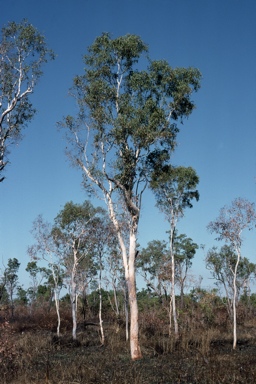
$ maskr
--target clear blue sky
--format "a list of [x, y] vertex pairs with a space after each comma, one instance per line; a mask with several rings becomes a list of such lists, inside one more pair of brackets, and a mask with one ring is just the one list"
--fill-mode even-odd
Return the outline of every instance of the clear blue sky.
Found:
[[[24, 17], [44, 34], [48, 44], [57, 54], [56, 60], [46, 65], [44, 74], [32, 98], [38, 113], [25, 131], [23, 140], [18, 146], [11, 149], [10, 164], [6, 173], [6, 180], [0, 186], [0, 263], [7, 263], [8, 258], [17, 257], [21, 263], [21, 283], [28, 286], [28, 276], [24, 271], [28, 261], [27, 247], [34, 242], [30, 232], [33, 220], [41, 213], [47, 221], [51, 221], [67, 201], [81, 202], [87, 198], [81, 187], [81, 174], [69, 166], [64, 154], [65, 142], [56, 128], [56, 122], [61, 120], [64, 115], [74, 113], [72, 99], [67, 95], [74, 76], [83, 72], [82, 56], [95, 38], [103, 32], [110, 32], [115, 37], [129, 33], [140, 35], [149, 46], [152, 59], [165, 59], [173, 66], [193, 66], [199, 68], [203, 76], [201, 90], [193, 97], [198, 107], [181, 128], [178, 138], [179, 146], [173, 158], [174, 165], [194, 166], [200, 178], [200, 199], [179, 223], [179, 233], [185, 233], [199, 244], [205, 244], [206, 250], [216, 244], [214, 237], [206, 231], [207, 224], [218, 216], [219, 209], [237, 197], [244, 197], [255, 202], [256, 192], [256, 113], [256, 0], [57, 0], [13, 0], [5, 1], [1, 0], [0, 27], [11, 21], [20, 22]], [[154, 200], [148, 192], [145, 196], [140, 229], [139, 243], [144, 246], [152, 239], [166, 239], [167, 224], [162, 215], [154, 207]], [[194, 261], [193, 272], [204, 277], [202, 286], [207, 287], [213, 284], [205, 270], [203, 251], [199, 251]], [[245, 237], [244, 255], [256, 263], [255, 233]]]

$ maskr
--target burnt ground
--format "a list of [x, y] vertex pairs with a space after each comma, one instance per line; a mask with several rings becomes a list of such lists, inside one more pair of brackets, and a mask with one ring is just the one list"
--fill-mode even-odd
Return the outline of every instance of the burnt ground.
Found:
[[101, 345], [97, 318], [79, 324], [76, 342], [71, 339], [72, 323], [69, 311], [63, 317], [60, 337], [56, 337], [56, 316], [53, 310], [51, 313], [41, 309], [30, 317], [26, 312], [22, 316], [22, 310], [18, 311], [15, 319], [5, 318], [0, 319], [0, 384], [149, 384], [230, 384], [237, 383], [256, 384], [256, 317], [254, 312], [247, 316], [241, 316], [237, 331], [238, 341], [236, 351], [232, 347], [232, 324], [225, 321], [226, 317], [218, 317], [215, 309], [213, 318], [202, 321], [197, 312], [193, 312], [193, 317], [189, 318], [186, 312], [184, 321], [180, 316], [180, 337], [176, 339], [168, 334], [169, 327], [164, 316], [155, 316], [153, 311], [146, 311], [141, 315], [140, 328], [140, 340], [143, 358], [133, 362], [130, 357], [129, 343], [125, 339], [125, 326], [121, 324], [117, 333], [117, 324], [111, 316], [104, 321], [105, 339], [105, 345]]
[[232, 349], [232, 340], [225, 338], [215, 338], [205, 347], [200, 342], [192, 340], [171, 341], [167, 336], [149, 338], [143, 338], [142, 345], [143, 359], [132, 363], [129, 353], [129, 346], [125, 341], [122, 334], [107, 338], [106, 346], [100, 346], [97, 331], [93, 330], [85, 335], [81, 333], [75, 343], [68, 335], [58, 338], [47, 331], [27, 332], [15, 336], [15, 352], [12, 358], [3, 360], [1, 370], [2, 383], [14, 384], [33, 383], [39, 384], [44, 383], [52, 384], [59, 383], [67, 384], [92, 383], [154, 384], [199, 383], [199, 384], [222, 383], [228, 384], [235, 383], [256, 383], [256, 341], [252, 338], [239, 340], [236, 351]]

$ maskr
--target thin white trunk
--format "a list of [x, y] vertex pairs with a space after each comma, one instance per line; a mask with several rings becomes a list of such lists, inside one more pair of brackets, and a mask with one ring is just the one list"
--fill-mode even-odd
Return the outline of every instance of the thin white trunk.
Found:
[[172, 295], [170, 295], [169, 311], [169, 336], [171, 336], [172, 332], [172, 313], [173, 315], [172, 306]]
[[138, 312], [136, 289], [135, 262], [136, 248], [136, 229], [137, 227], [136, 218], [133, 219], [132, 228], [130, 231], [129, 252], [129, 259], [128, 257], [126, 248], [125, 243], [120, 230], [118, 222], [116, 218], [112, 200], [110, 196], [106, 195], [107, 202], [110, 214], [110, 218], [116, 230], [120, 248], [122, 253], [123, 262], [125, 273], [125, 278], [128, 290], [128, 294], [130, 310], [130, 351], [132, 360], [136, 360], [142, 358], [139, 342]]
[[[75, 278], [76, 278], [76, 263], [74, 262], [71, 275], [71, 300], [72, 318], [73, 326], [72, 330], [72, 334], [73, 340], [76, 340], [77, 322], [77, 296], [76, 292], [77, 290]], [[75, 254], [74, 257], [76, 257]]]
[[127, 284], [124, 288], [124, 300], [125, 298], [124, 304], [125, 316], [125, 320], [126, 328], [125, 326], [126, 332], [126, 341], [130, 340], [129, 339], [129, 306], [127, 294]]
[[[172, 313], [174, 322], [174, 329], [175, 335], [177, 338], [179, 333], [178, 328], [177, 314], [176, 307], [175, 288], [175, 262], [173, 245], [174, 235], [174, 230], [175, 226], [174, 217], [171, 224], [170, 239], [170, 244], [171, 264], [171, 296], [170, 301], [171, 299], [170, 306], [170, 313]], [[171, 328], [171, 323], [170, 326]]]
[[237, 314], [236, 310], [237, 300], [237, 287], [236, 283], [237, 275], [237, 271], [240, 260], [240, 249], [237, 248], [237, 261], [235, 267], [235, 269], [233, 275], [233, 349], [236, 349], [237, 341]]
[[139, 333], [138, 308], [136, 290], [135, 262], [136, 248], [136, 237], [135, 233], [131, 231], [130, 236], [129, 262], [128, 276], [126, 278], [128, 289], [129, 300], [130, 310], [130, 340], [131, 356], [133, 360], [141, 359], [142, 355], [139, 343]]
[[75, 298], [72, 293], [71, 298], [72, 315], [73, 328], [72, 326], [72, 336], [73, 340], [76, 340], [77, 321], [76, 314], [76, 302]]
[[54, 295], [55, 305], [57, 316], [58, 321], [57, 326], [57, 335], [59, 338], [60, 334], [60, 327], [61, 321], [59, 307], [59, 296], [55, 288], [54, 291]]
[[120, 314], [119, 309], [119, 305], [117, 296], [116, 287], [116, 286], [113, 282], [113, 293], [114, 297], [115, 309], [116, 316], [119, 317]]
[[102, 270], [102, 265], [100, 260], [99, 282], [99, 321], [101, 337], [101, 344], [104, 345], [105, 339], [104, 331], [103, 327], [102, 312], [102, 293], [101, 288]]

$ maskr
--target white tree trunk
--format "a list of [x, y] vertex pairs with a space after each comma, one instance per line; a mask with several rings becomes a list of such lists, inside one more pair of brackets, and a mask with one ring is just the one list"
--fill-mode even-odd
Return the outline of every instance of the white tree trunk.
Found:
[[119, 305], [117, 296], [116, 287], [115, 283], [112, 284], [113, 290], [114, 299], [115, 309], [116, 317], [118, 318], [120, 314], [119, 309]]
[[139, 333], [138, 308], [136, 290], [135, 262], [136, 248], [136, 236], [132, 231], [130, 234], [130, 242], [128, 271], [126, 267], [126, 271], [129, 273], [126, 276], [127, 285], [128, 289], [129, 300], [130, 310], [130, 340], [131, 356], [133, 360], [141, 359], [142, 357], [141, 351], [139, 343]]
[[[179, 332], [178, 329], [177, 313], [176, 308], [175, 288], [175, 260], [174, 256], [173, 241], [175, 224], [174, 217], [171, 224], [170, 239], [170, 244], [171, 264], [171, 289], [170, 308], [170, 313], [172, 313], [174, 322], [174, 327], [175, 337], [178, 337]], [[170, 326], [171, 328], [171, 323]]]
[[174, 268], [174, 258], [172, 254], [172, 284], [171, 288], [172, 304], [172, 311], [174, 323], [174, 329], [175, 335], [177, 338], [179, 333], [178, 328], [177, 313], [176, 306], [175, 289]]
[[72, 271], [71, 278], [71, 301], [72, 319], [73, 325], [72, 332], [72, 336], [73, 340], [76, 340], [77, 322], [77, 313], [76, 294], [76, 285], [75, 278], [76, 274], [74, 268], [74, 266]]
[[50, 263], [51, 269], [51, 270], [54, 282], [54, 297], [55, 305], [57, 316], [58, 321], [57, 324], [57, 335], [59, 338], [60, 334], [60, 325], [61, 323], [59, 303], [60, 290], [58, 286], [58, 277], [55, 272], [54, 268], [54, 264], [52, 262]]
[[54, 291], [54, 295], [55, 305], [57, 316], [58, 321], [57, 326], [57, 335], [59, 338], [60, 334], [60, 327], [61, 321], [59, 307], [59, 297], [58, 293], [55, 288]]
[[126, 248], [124, 240], [122, 236], [118, 221], [117, 221], [112, 201], [110, 195], [106, 195], [107, 202], [110, 214], [110, 218], [116, 230], [120, 248], [122, 253], [123, 263], [124, 268], [125, 272], [125, 278], [128, 290], [128, 294], [130, 310], [130, 351], [132, 360], [136, 360], [142, 358], [139, 342], [138, 310], [136, 290], [135, 260], [136, 250], [136, 234], [138, 222], [138, 217], [133, 217], [133, 223], [131, 224], [129, 244], [129, 257], [128, 257]]
[[129, 339], [129, 306], [127, 294], [127, 290], [128, 290], [126, 282], [125, 281], [124, 294], [124, 303], [125, 317], [125, 321], [126, 337], [126, 341], [130, 340]]
[[237, 275], [237, 271], [240, 260], [240, 255], [241, 257], [240, 251], [241, 250], [237, 248], [236, 250], [237, 252], [237, 260], [234, 271], [233, 276], [233, 349], [236, 349], [237, 343], [237, 314], [236, 310], [237, 300], [237, 287], [236, 283]]
[[102, 293], [101, 288], [102, 270], [102, 266], [101, 261], [100, 259], [100, 264], [99, 281], [99, 321], [101, 337], [101, 344], [104, 345], [105, 339], [104, 331], [103, 327], [102, 312]]

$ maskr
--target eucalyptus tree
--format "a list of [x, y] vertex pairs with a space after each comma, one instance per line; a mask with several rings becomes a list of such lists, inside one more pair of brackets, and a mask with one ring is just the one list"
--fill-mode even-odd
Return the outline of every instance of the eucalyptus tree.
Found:
[[[99, 207], [95, 208], [89, 201], [86, 201], [82, 204], [75, 204], [71, 202], [66, 203], [64, 207], [55, 218], [55, 222], [52, 231], [52, 235], [59, 252], [62, 256], [62, 262], [66, 269], [66, 274], [68, 279], [72, 312], [73, 328], [72, 333], [73, 339], [76, 339], [77, 321], [77, 301], [79, 293], [78, 286], [79, 288], [79, 270], [85, 270], [87, 274], [96, 274], [96, 269], [95, 262], [93, 259], [94, 253], [96, 228], [99, 221], [102, 217], [103, 209]], [[97, 242], [101, 242], [101, 238], [97, 238]]]
[[243, 241], [242, 236], [243, 231], [247, 229], [251, 229], [255, 226], [256, 218], [254, 203], [242, 198], [237, 198], [232, 202], [230, 206], [226, 206], [221, 209], [219, 215], [216, 220], [209, 223], [208, 228], [211, 233], [215, 233], [218, 235], [217, 240], [224, 241], [232, 247], [236, 254], [236, 261], [232, 269], [233, 281], [233, 296], [232, 300], [233, 318], [233, 349], [235, 349], [237, 344], [237, 326], [236, 328], [237, 320], [236, 308], [237, 298], [237, 280], [239, 264], [241, 260], [241, 249]]
[[[192, 202], [194, 198], [197, 202], [199, 199], [199, 194], [196, 188], [199, 181], [199, 179], [194, 169], [190, 167], [175, 167], [168, 165], [163, 166], [160, 170], [158, 166], [153, 172], [150, 184], [156, 198], [156, 204], [162, 213], [163, 212], [170, 226], [169, 237], [170, 250], [171, 268], [171, 290], [170, 311], [173, 315], [175, 334], [178, 337], [178, 326], [176, 309], [175, 290], [175, 246], [174, 248], [175, 233], [178, 220], [183, 217], [185, 208], [192, 208]], [[171, 324], [171, 316], [170, 318], [170, 326]]]
[[42, 65], [54, 57], [53, 52], [47, 48], [44, 36], [39, 33], [36, 28], [25, 20], [20, 23], [10, 22], [2, 28], [0, 44], [0, 183], [4, 180], [3, 172], [8, 162], [8, 156], [10, 147], [18, 142], [21, 138], [22, 129], [30, 122], [35, 113], [35, 111], [29, 97], [32, 94], [37, 83], [42, 74]]
[[28, 263], [25, 271], [29, 273], [32, 285], [29, 287], [28, 291], [30, 298], [30, 300], [31, 308], [35, 302], [37, 298], [38, 290], [38, 288], [46, 277], [47, 277], [48, 273], [48, 272], [47, 268], [38, 266], [36, 261], [34, 260], [33, 260], [29, 262]]
[[[237, 255], [234, 248], [230, 245], [225, 244], [219, 250], [215, 247], [214, 247], [208, 251], [206, 259], [206, 268], [209, 269], [213, 277], [216, 281], [217, 286], [222, 286], [225, 292], [226, 298], [226, 302], [228, 313], [231, 320], [233, 316], [233, 309], [232, 305], [233, 301], [233, 298], [235, 294], [234, 289], [234, 284], [233, 280], [237, 261]], [[239, 263], [237, 267], [236, 276], [236, 287], [237, 291], [236, 300], [237, 303], [239, 294], [243, 288], [248, 287], [250, 281], [255, 274], [256, 268], [256, 264], [252, 263], [245, 257], [241, 257]]]
[[[41, 268], [37, 266], [37, 261], [43, 260], [47, 262], [48, 266], [51, 271], [53, 286], [54, 299], [57, 317], [57, 334], [59, 337], [60, 333], [61, 318], [60, 315], [60, 292], [63, 286], [64, 272], [63, 260], [63, 256], [60, 252], [53, 235], [53, 225], [47, 222], [43, 219], [42, 215], [40, 215], [33, 221], [32, 234], [35, 239], [35, 243], [31, 246], [28, 247], [28, 253], [31, 259], [30, 266], [38, 268], [38, 272], [40, 272]], [[33, 278], [34, 273], [37, 280], [37, 270], [34, 268], [32, 268], [33, 273], [31, 277]], [[36, 285], [38, 288], [38, 283], [36, 279]]]
[[176, 230], [173, 243], [173, 247], [175, 251], [175, 276], [176, 280], [180, 287], [180, 302], [181, 308], [183, 308], [184, 302], [184, 291], [186, 280], [188, 276], [188, 272], [192, 265], [192, 260], [194, 257], [198, 248], [198, 244], [194, 243], [192, 239], [183, 234], [178, 235]]
[[[156, 164], [160, 166], [168, 162], [176, 144], [176, 137], [179, 130], [177, 123], [190, 115], [195, 106], [191, 98], [192, 93], [198, 90], [201, 76], [199, 70], [192, 68], [172, 68], [165, 60], [153, 61], [147, 57], [148, 47], [139, 36], [129, 34], [114, 39], [107, 33], [102, 33], [88, 49], [88, 53], [84, 57], [85, 73], [75, 77], [71, 94], [76, 98], [79, 109], [77, 117], [67, 116], [60, 125], [66, 129], [68, 144], [68, 154], [73, 164], [81, 169], [84, 176], [84, 185], [91, 192], [103, 197], [107, 205], [110, 218], [114, 226], [118, 239], [124, 267], [129, 296], [130, 314], [130, 340], [131, 356], [134, 361], [142, 356], [139, 343], [138, 312], [136, 293], [135, 260], [138, 230], [143, 194]], [[125, 215], [128, 226], [128, 231], [120, 223]], [[129, 238], [127, 246], [125, 237]]]
[[7, 304], [9, 300], [8, 291], [7, 293], [6, 284], [6, 280], [4, 275], [2, 275], [0, 279], [0, 307], [3, 304]]
[[116, 237], [113, 231], [113, 226], [105, 210], [101, 209], [100, 215], [94, 219], [93, 226], [93, 232], [90, 237], [90, 242], [92, 247], [92, 251], [91, 251], [95, 268], [97, 272], [98, 287], [97, 290], [99, 294], [99, 320], [100, 334], [101, 344], [104, 345], [105, 339], [103, 324], [102, 313], [102, 297], [103, 273], [107, 266], [107, 258], [108, 254], [112, 252], [115, 248], [116, 242]]
[[[93, 251], [96, 243], [96, 231], [97, 225], [103, 214], [103, 209], [99, 207], [95, 208], [88, 200], [81, 204], [76, 204], [71, 201], [66, 204], [56, 217], [52, 225], [44, 221], [41, 215], [34, 222], [32, 232], [36, 240], [35, 244], [28, 248], [28, 252], [33, 260], [43, 259], [47, 261], [52, 273], [54, 285], [55, 302], [58, 319], [57, 333], [59, 336], [60, 326], [59, 299], [59, 294], [65, 279], [69, 286], [73, 326], [72, 333], [73, 339], [76, 339], [77, 323], [77, 300], [82, 288], [84, 288], [88, 281], [97, 272], [95, 263], [93, 259], [94, 255]], [[101, 239], [97, 238], [99, 243]]]
[[166, 300], [167, 299], [169, 287], [171, 267], [170, 260], [168, 253], [168, 245], [166, 241], [153, 240], [148, 243], [146, 248], [142, 248], [139, 253], [137, 264], [137, 268], [139, 272], [145, 281], [149, 290], [154, 292], [158, 296], [161, 301], [164, 296]]
[[17, 258], [9, 258], [8, 261], [7, 266], [4, 271], [4, 276], [6, 283], [6, 290], [7, 290], [11, 305], [11, 313], [13, 317], [14, 309], [14, 294], [18, 284], [18, 278], [19, 280], [18, 274], [20, 263]]

